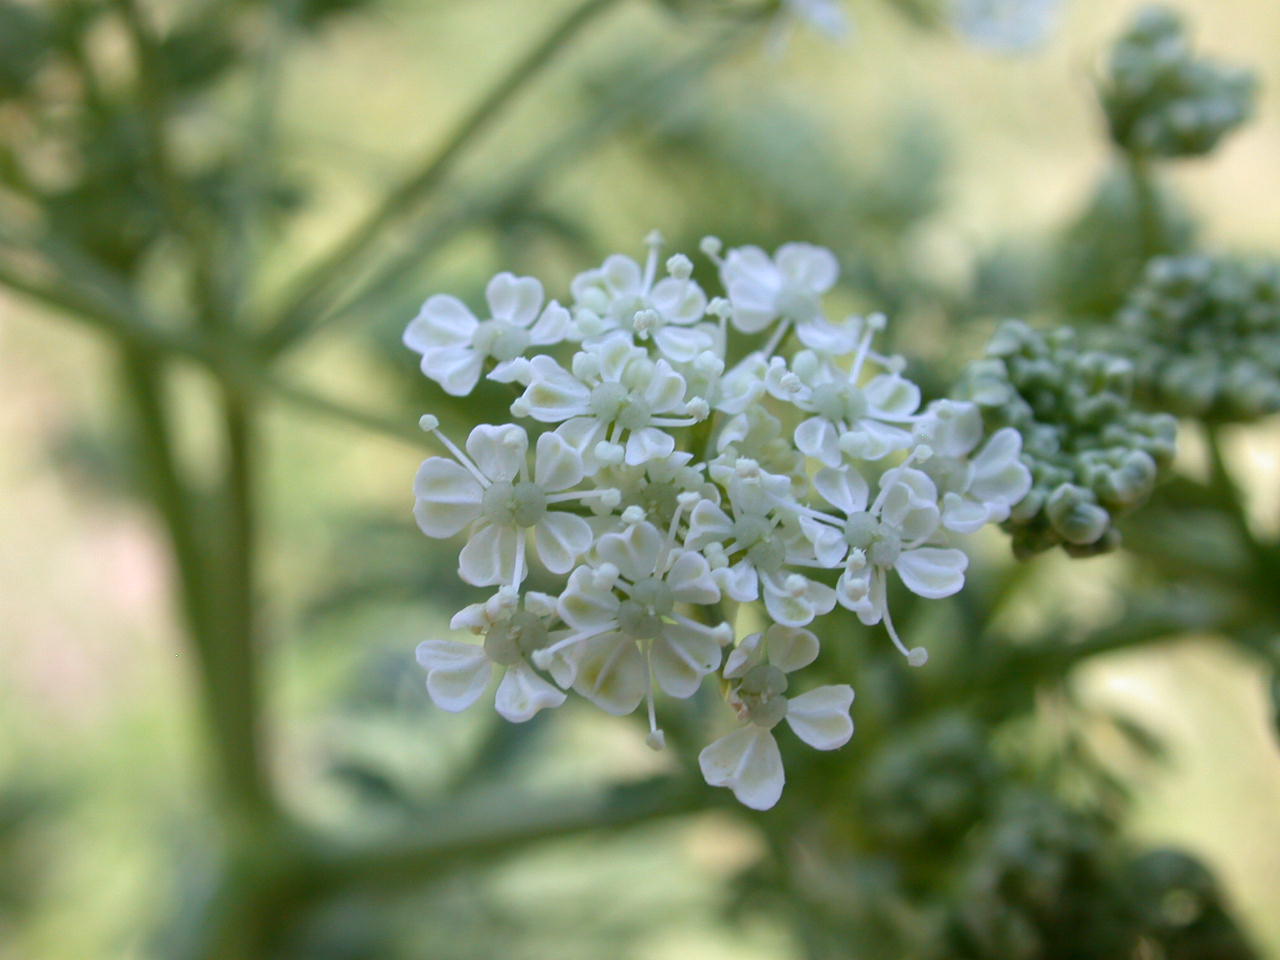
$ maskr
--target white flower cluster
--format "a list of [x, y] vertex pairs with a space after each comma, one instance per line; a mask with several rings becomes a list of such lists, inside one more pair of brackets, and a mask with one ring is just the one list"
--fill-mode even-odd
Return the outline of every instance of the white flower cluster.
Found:
[[[968, 559], [951, 539], [1005, 519], [1030, 486], [1017, 432], [1007, 428], [986, 439], [976, 406], [944, 399], [922, 408], [919, 388], [902, 375], [903, 361], [872, 348], [883, 317], [828, 319], [822, 301], [839, 275], [835, 256], [816, 245], [787, 244], [771, 255], [753, 246], [723, 251], [713, 237], [701, 246], [717, 267], [726, 296], [709, 298], [693, 277], [693, 262], [679, 253], [661, 263], [661, 237], [652, 235], [645, 265], [618, 254], [572, 281], [570, 307], [545, 302], [540, 282], [503, 273], [490, 281], [483, 318], [451, 296], [431, 296], [406, 331], [404, 343], [422, 355], [421, 370], [452, 396], [468, 395], [483, 378], [511, 386], [513, 423], [475, 426], [461, 448], [444, 436], [432, 415], [421, 421], [450, 454], [426, 459], [417, 475], [415, 516], [425, 535], [443, 539], [465, 533], [459, 572], [464, 581], [496, 592], [456, 614], [451, 625], [480, 635], [480, 645], [432, 639], [417, 648], [431, 697], [445, 709], [461, 710], [476, 702], [497, 672], [496, 710], [515, 722], [562, 703], [571, 689], [611, 714], [628, 714], [647, 702], [652, 747], [663, 747], [654, 692], [687, 699], [715, 672], [740, 726], [702, 751], [700, 762], [709, 784], [727, 786], [748, 806], [765, 809], [777, 802], [785, 778], [772, 730], [783, 718], [801, 739], [822, 750], [840, 747], [852, 734], [850, 686], [824, 686], [790, 697], [788, 675], [816, 659], [820, 642], [809, 626], [840, 603], [867, 625], [880, 624], [913, 666], [925, 663], [924, 649], [906, 649], [894, 628], [886, 600], [890, 574], [919, 596], [941, 599], [962, 589]], [[555, 584], [554, 594], [526, 588]], [[756, 628], [739, 639], [739, 624]]]

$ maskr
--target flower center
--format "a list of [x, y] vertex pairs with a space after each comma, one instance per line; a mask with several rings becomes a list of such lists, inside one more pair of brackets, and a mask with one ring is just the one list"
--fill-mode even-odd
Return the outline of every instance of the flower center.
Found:
[[854, 385], [846, 383], [823, 383], [812, 389], [811, 402], [816, 412], [825, 419], [835, 422], [855, 422], [865, 416], [868, 405], [863, 391]]
[[546, 493], [536, 483], [525, 481], [514, 483], [499, 481], [490, 485], [483, 493], [481, 507], [483, 516], [494, 524], [506, 526], [532, 527], [546, 514]]
[[798, 323], [812, 322], [820, 315], [820, 304], [818, 298], [811, 292], [788, 285], [783, 288], [778, 297], [777, 304], [778, 313]]
[[510, 360], [522, 354], [530, 345], [530, 335], [527, 330], [503, 320], [493, 319], [479, 323], [474, 335], [473, 345], [476, 350], [491, 357], [500, 362]]
[[662, 634], [664, 624], [663, 617], [671, 613], [674, 607], [674, 598], [671, 588], [663, 581], [652, 576], [636, 582], [633, 587], [631, 597], [619, 604], [618, 619], [621, 630], [638, 639], [654, 639]]
[[739, 684], [738, 693], [746, 709], [751, 722], [767, 729], [773, 727], [785, 717], [787, 710], [787, 700], [784, 694], [788, 686], [788, 681], [782, 670], [770, 664], [760, 664], [748, 671]]
[[518, 610], [508, 618], [497, 623], [487, 632], [484, 642], [484, 649], [487, 657], [497, 665], [511, 666], [546, 645], [549, 633], [543, 620], [529, 611]]
[[605, 422], [614, 422], [625, 429], [637, 430], [648, 426], [652, 415], [651, 409], [645, 401], [634, 397], [630, 391], [622, 384], [614, 381], [605, 381], [593, 388], [589, 401], [589, 407], [593, 415]]

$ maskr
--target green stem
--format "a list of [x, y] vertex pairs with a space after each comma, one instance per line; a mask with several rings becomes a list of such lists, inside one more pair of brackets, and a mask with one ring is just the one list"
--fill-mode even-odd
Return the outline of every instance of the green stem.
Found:
[[1154, 171], [1148, 158], [1131, 153], [1126, 156], [1138, 217], [1140, 250], [1143, 263], [1166, 251], [1164, 216]]
[[585, 0], [557, 22], [533, 48], [515, 63], [462, 119], [440, 148], [424, 159], [414, 171], [389, 192], [342, 240], [310, 267], [302, 271], [269, 326], [263, 340], [270, 354], [284, 351], [309, 332], [325, 298], [368, 254], [381, 232], [413, 212], [414, 208], [437, 187], [470, 143], [499, 117], [513, 97], [554, 58], [582, 29], [621, 0]]
[[195, 675], [202, 691], [201, 699], [212, 745], [220, 805], [234, 824], [259, 815], [270, 807], [267, 790], [261, 775], [255, 739], [243, 735], [251, 724], [241, 683], [242, 673], [233, 648], [226, 644], [223, 581], [214, 562], [218, 552], [209, 550], [208, 530], [201, 521], [194, 489], [183, 480], [177, 461], [163, 390], [163, 372], [155, 356], [127, 346], [123, 352], [122, 375], [138, 432], [138, 457], [147, 475], [151, 497], [165, 526], [175, 564], [178, 590], [191, 644], [199, 665]]
[[201, 305], [198, 318], [209, 327], [220, 321], [222, 313], [216, 276], [213, 238], [196, 202], [177, 171], [168, 131], [168, 81], [161, 58], [159, 45], [136, 0], [114, 0], [133, 47], [137, 70], [135, 85], [137, 102], [146, 138], [147, 157], [166, 214], [174, 231], [185, 242], [191, 257], [195, 301]]

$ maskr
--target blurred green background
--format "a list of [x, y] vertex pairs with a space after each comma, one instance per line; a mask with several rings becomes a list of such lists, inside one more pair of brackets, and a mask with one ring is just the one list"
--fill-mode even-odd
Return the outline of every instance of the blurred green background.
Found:
[[[464, 153], [427, 206], [369, 253], [370, 268], [338, 290], [342, 311], [282, 364], [291, 380], [411, 428], [419, 412], [461, 417], [421, 380], [398, 335], [428, 293], [451, 292], [473, 301], [497, 269], [537, 274], [563, 298], [570, 278], [616, 249], [634, 255], [653, 226], [691, 254], [703, 232], [768, 247], [796, 238], [831, 245], [847, 269], [846, 305], [888, 311], [923, 383], [945, 384], [1006, 312], [1062, 319], [1052, 286], [1057, 243], [1112, 162], [1094, 92], [1107, 43], [1139, 7], [1127, 0], [1066, 0], [1060, 27], [1041, 48], [1014, 56], [982, 50], [881, 0], [849, 3], [857, 27], [843, 46], [799, 30], [776, 55], [761, 30], [705, 52], [732, 19], [696, 4], [632, 1], [603, 15]], [[963, 780], [954, 792], [1042, 789], [1106, 822], [1089, 836], [1112, 851], [1176, 845], [1208, 864], [1257, 956], [1280, 957], [1280, 765], [1265, 672], [1257, 660], [1193, 620], [1177, 636], [1054, 670], [1004, 663], [985, 689], [972, 625], [1017, 639], [1087, 637], [1160, 575], [1127, 553], [1080, 562], [1044, 555], [1012, 573], [1004, 541], [985, 541], [971, 600], [908, 620], [935, 654], [923, 680], [886, 656], [884, 637], [860, 630], [829, 669], [855, 685], [857, 735], [838, 755], [796, 766], [783, 808], [771, 821], [726, 807], [507, 849], [383, 888], [377, 880], [290, 912], [269, 955], [311, 957], [726, 957], [1129, 956], [1115, 951], [970, 953], [929, 940], [948, 903], [982, 895], [958, 865], [974, 853], [972, 824], [1016, 822], [1003, 801], [960, 813], [938, 838], [899, 822], [936, 776]], [[171, 589], [173, 560], [157, 519], [137, 498], [137, 451], [126, 438], [114, 348], [29, 299], [0, 289], [0, 545], [0, 959], [195, 957], [227, 864], [216, 834], [193, 660]], [[679, 773], [680, 759], [648, 752], [641, 728], [575, 704], [516, 729], [486, 715], [447, 716], [429, 705], [411, 651], [420, 640], [443, 633], [455, 604], [452, 554], [413, 529], [410, 482], [425, 447], [298, 405], [270, 402], [259, 428], [260, 564], [254, 599], [262, 632], [266, 749], [284, 806], [310, 827], [357, 840], [415, 836], [449, 808], [518, 812], [523, 800]], [[543, 0], [317, 3], [314, 24], [275, 32], [253, 4], [154, 4], [160, 29], [210, 13], [173, 63], [194, 65], [226, 43], [226, 62], [173, 96], [173, 146], [211, 210], [221, 203], [218, 178], [260, 163], [262, 222], [243, 244], [219, 241], [251, 265], [244, 316], [287, 295], [290, 278], [344, 232], [570, 4]], [[163, 202], [140, 186], [126, 109], [120, 127], [78, 116], [67, 66], [35, 57], [43, 35], [14, 28], [64, 8], [52, 2], [0, 4], [0, 48], [15, 77], [37, 77], [55, 134], [35, 129], [17, 94], [0, 99], [0, 143], [38, 183], [36, 213], [161, 306], [183, 302], [184, 251], [147, 220]], [[1280, 248], [1279, 6], [1269, 0], [1182, 0], [1199, 47], [1261, 73], [1257, 119], [1211, 158], [1177, 165], [1167, 177], [1202, 223], [1201, 242], [1228, 249]], [[1280, 430], [1266, 420], [1225, 436], [1255, 531], [1280, 536]], [[196, 479], [217, 469], [216, 393], [198, 366], [178, 365], [165, 376], [181, 461]], [[84, 35], [105, 76], [128, 75], [128, 33], [108, 10]], [[255, 126], [264, 72], [280, 93], [273, 125]], [[1204, 471], [1204, 453], [1189, 430], [1181, 454], [1189, 476]], [[1247, 957], [1226, 945], [1196, 953], [1133, 956]], [[20, 226], [31, 214], [6, 201], [0, 217]], [[221, 35], [211, 27], [223, 7], [240, 18]]]

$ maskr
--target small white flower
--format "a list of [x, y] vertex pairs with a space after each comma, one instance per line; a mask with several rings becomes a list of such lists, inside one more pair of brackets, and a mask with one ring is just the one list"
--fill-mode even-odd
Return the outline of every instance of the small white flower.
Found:
[[975, 404], [941, 399], [931, 404], [916, 429], [916, 434], [927, 441], [935, 454], [921, 466], [935, 482], [942, 497], [942, 524], [957, 533], [972, 533], [990, 523], [1001, 523], [1009, 517], [1012, 507], [1024, 498], [1031, 488], [1031, 473], [1021, 459], [1021, 434], [1009, 427], [996, 431], [977, 454], [972, 454], [983, 438], [982, 419]]
[[677, 699], [692, 696], [704, 676], [718, 668], [723, 644], [730, 638], [726, 626], [709, 627], [680, 612], [677, 604], [707, 605], [719, 601], [720, 591], [705, 559], [695, 551], [673, 546], [652, 524], [643, 521], [632, 524], [625, 532], [603, 535], [595, 548], [595, 563], [575, 569], [558, 603], [559, 614], [573, 633], [534, 655], [536, 663], [548, 663], [555, 654], [564, 657], [575, 666], [574, 689], [610, 713], [630, 714], [649, 693], [651, 728], [657, 730], [653, 717], [652, 682]]
[[770, 393], [812, 415], [796, 426], [794, 437], [799, 450], [831, 467], [838, 467], [846, 456], [862, 460], [877, 460], [911, 445], [913, 437], [909, 427], [916, 419], [921, 394], [915, 384], [896, 373], [879, 374], [865, 385], [860, 385], [861, 364], [857, 362], [851, 371], [842, 370], [811, 350], [802, 350], [793, 357], [789, 367], [781, 358], [775, 357], [771, 362], [766, 381]]
[[460, 555], [460, 576], [472, 585], [521, 584], [526, 574], [525, 549], [526, 533], [532, 533], [536, 555], [551, 573], [567, 573], [592, 544], [592, 530], [583, 518], [556, 508], [560, 504], [598, 495], [600, 491], [571, 492], [585, 477], [581, 456], [553, 432], [538, 437], [532, 478], [528, 469], [528, 436], [522, 428], [511, 424], [499, 426], [481, 425], [473, 429], [462, 452], [435, 430], [457, 459], [431, 457], [422, 464], [415, 480], [415, 518], [425, 535], [446, 539], [470, 527], [468, 540]]
[[[651, 360], [643, 349], [634, 345], [625, 333], [614, 332], [575, 355], [570, 373], [549, 356], [537, 356], [512, 369], [512, 378], [527, 385], [523, 395], [512, 404], [513, 414], [562, 425], [555, 431], [581, 453], [590, 472], [609, 462], [639, 465], [650, 459], [668, 457], [675, 449], [675, 439], [668, 429], [689, 426], [697, 421], [685, 399], [686, 383], [665, 359]], [[705, 407], [692, 411], [706, 415]]]
[[940, 531], [941, 514], [933, 481], [922, 471], [905, 464], [887, 471], [880, 479], [880, 490], [874, 503], [868, 504], [868, 484], [857, 472], [823, 468], [814, 476], [814, 486], [821, 497], [843, 514], [842, 520], [812, 512], [801, 522], [821, 562], [835, 567], [843, 560], [845, 568], [836, 584], [838, 602], [855, 613], [864, 624], [872, 625], [883, 621], [893, 643], [913, 663], [922, 663], [926, 653], [918, 648], [909, 651], [898, 637], [889, 614], [886, 595], [886, 572], [892, 568], [913, 593], [933, 600], [950, 596], [962, 589], [968, 558], [961, 550], [932, 545]]
[[656, 233], [649, 238], [649, 255], [643, 270], [633, 259], [620, 255], [609, 256], [600, 268], [579, 274], [571, 284], [574, 301], [574, 321], [584, 342], [591, 343], [612, 332], [620, 330], [631, 334], [637, 341], [651, 338], [659, 350], [673, 362], [688, 362], [715, 345], [715, 337], [706, 329], [696, 326], [703, 318], [707, 303], [706, 295], [691, 277], [692, 265], [686, 256], [676, 255], [667, 261], [668, 276], [655, 282], [662, 239]]
[[479, 321], [462, 301], [450, 295], [435, 295], [428, 299], [404, 333], [403, 343], [422, 356], [421, 371], [451, 395], [464, 397], [474, 389], [489, 359], [501, 365], [523, 354], [531, 346], [545, 346], [561, 342], [569, 331], [569, 312], [553, 300], [539, 316], [544, 292], [539, 281], [530, 277], [519, 278], [510, 273], [500, 273], [492, 279], [485, 290], [491, 318]]
[[834, 286], [839, 274], [838, 261], [828, 249], [804, 243], [791, 243], [780, 247], [772, 258], [758, 247], [750, 246], [730, 250], [720, 265], [720, 273], [733, 309], [731, 318], [735, 327], [746, 333], [760, 333], [780, 318], [795, 323], [807, 323], [822, 317], [821, 297]]
[[819, 651], [818, 639], [809, 631], [775, 625], [763, 634], [752, 634], [731, 652], [721, 675], [734, 682], [728, 698], [744, 725], [703, 749], [699, 757], [700, 768], [709, 785], [730, 787], [739, 801], [754, 809], [764, 810], [776, 805], [786, 781], [780, 754], [772, 729], [785, 718], [799, 739], [820, 750], [833, 750], [845, 744], [854, 733], [849, 711], [855, 694], [848, 685], [823, 686], [796, 697], [785, 697], [790, 682], [786, 675], [812, 663]]
[[820, 566], [796, 518], [797, 505], [792, 497], [790, 478], [763, 473], [753, 461], [741, 460], [725, 482], [732, 516], [711, 500], [697, 502], [690, 515], [688, 543], [692, 548], [713, 545], [712, 551], [719, 561], [712, 573], [721, 589], [734, 600], [747, 603], [763, 596], [767, 612], [777, 623], [800, 627], [835, 607], [836, 597], [833, 589], [798, 572], [795, 568]]
[[525, 722], [542, 709], [557, 707], [565, 701], [565, 694], [540, 676], [527, 661], [530, 654], [551, 642], [550, 624], [554, 621], [555, 598], [532, 592], [526, 595], [523, 604], [513, 588], [504, 587], [486, 602], [469, 605], [456, 615], [450, 625], [455, 629], [468, 628], [484, 637], [480, 646], [445, 640], [428, 640], [417, 646], [417, 660], [427, 671], [427, 691], [437, 706], [455, 713], [472, 705], [486, 689], [494, 673], [502, 674], [495, 701], [496, 712], [512, 722]]

